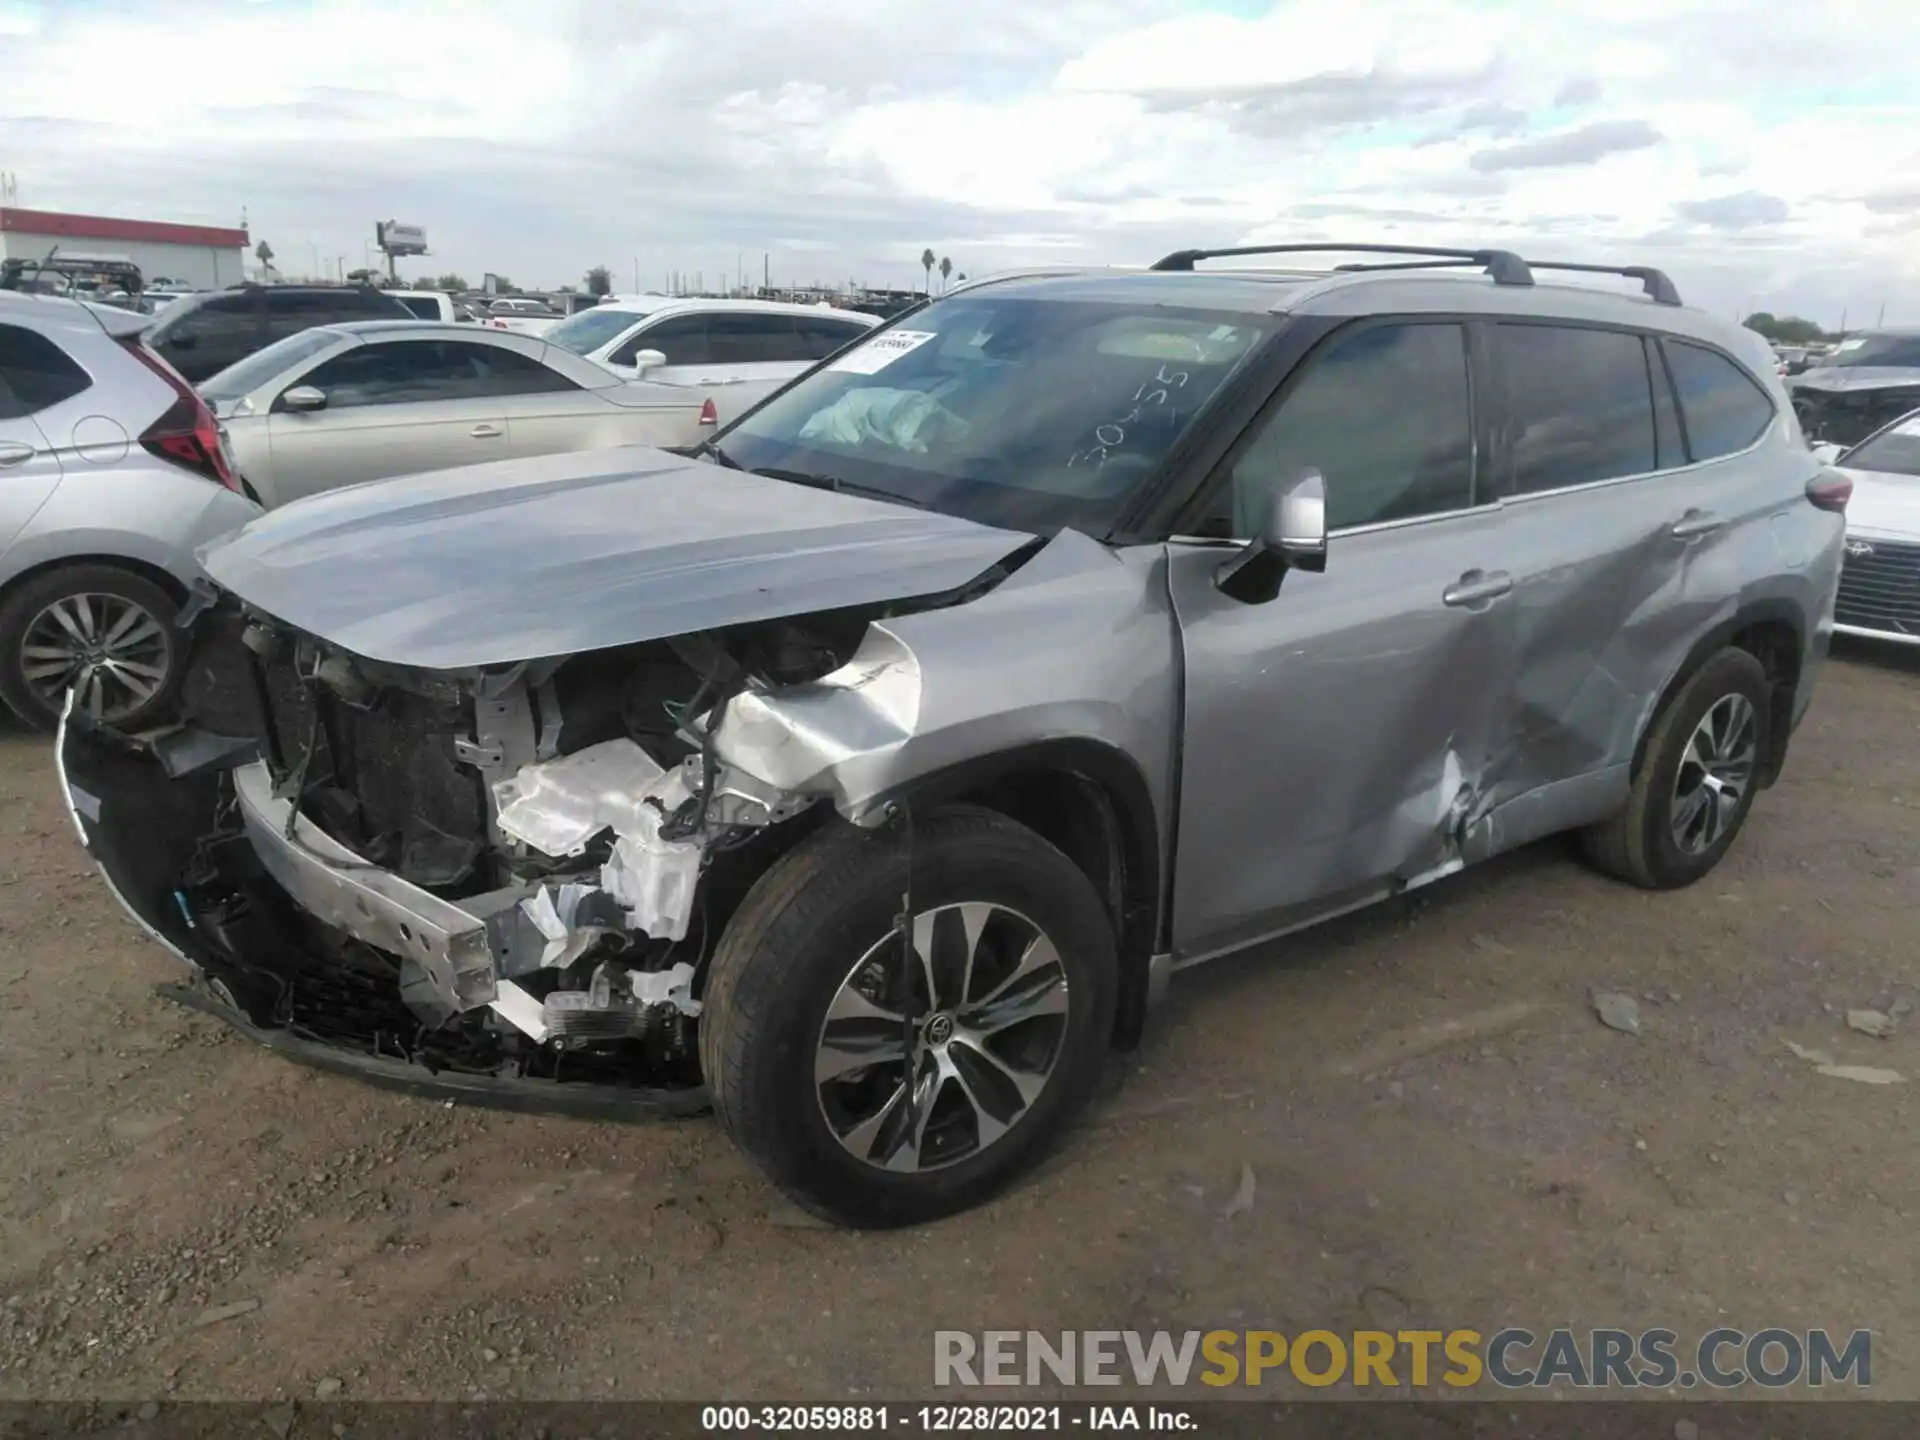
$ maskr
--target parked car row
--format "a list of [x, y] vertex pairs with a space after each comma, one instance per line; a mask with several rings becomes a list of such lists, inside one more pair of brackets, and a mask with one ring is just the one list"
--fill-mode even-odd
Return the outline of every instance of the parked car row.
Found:
[[179, 729], [146, 737], [75, 695], [58, 751], [74, 819], [114, 892], [195, 975], [200, 1004], [290, 1055], [465, 1096], [560, 1108], [688, 1110], [710, 1102], [739, 1146], [800, 1204], [846, 1224], [913, 1223], [979, 1202], [1040, 1159], [1084, 1102], [1110, 1045], [1132, 1043], [1170, 972], [1434, 881], [1522, 843], [1571, 831], [1597, 868], [1642, 888], [1679, 888], [1713, 871], [1782, 767], [1826, 657], [1851, 480], [1809, 450], [1769, 351], [1753, 333], [1685, 306], [1666, 275], [1636, 266], [1637, 296], [1545, 283], [1561, 267], [1501, 251], [1416, 251], [1451, 268], [1408, 269], [1403, 246], [1376, 268], [1261, 274], [1208, 268], [1233, 252], [1180, 251], [1147, 271], [1052, 273], [973, 283], [822, 358], [830, 337], [791, 311], [651, 310], [576, 317], [572, 345], [457, 325], [333, 322], [211, 382], [241, 465], [279, 467], [281, 442], [355, 449], [383, 406], [481, 405], [514, 444], [521, 382], [538, 368], [597, 395], [612, 345], [649, 376], [674, 368], [670, 326], [692, 316], [706, 366], [743, 312], [819, 350], [804, 373], [686, 454], [641, 448], [533, 455], [329, 491], [273, 510], [204, 552], [215, 591], [188, 636], [196, 685]]

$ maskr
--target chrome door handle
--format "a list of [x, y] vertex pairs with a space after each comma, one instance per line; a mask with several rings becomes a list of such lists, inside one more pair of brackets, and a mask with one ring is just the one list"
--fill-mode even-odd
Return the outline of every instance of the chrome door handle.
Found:
[[474, 438], [496, 438], [503, 434], [501, 427], [488, 423], [481, 423], [471, 428], [470, 435]]
[[1670, 534], [1676, 538], [1688, 539], [1706, 535], [1720, 528], [1721, 522], [1710, 513], [1691, 508], [1670, 527]]
[[1443, 592], [1443, 603], [1449, 606], [1462, 607], [1496, 599], [1509, 593], [1513, 587], [1512, 576], [1506, 572], [1485, 572], [1475, 569], [1466, 572]]
[[19, 465], [31, 459], [36, 452], [34, 447], [14, 442], [0, 443], [0, 468], [7, 468]]

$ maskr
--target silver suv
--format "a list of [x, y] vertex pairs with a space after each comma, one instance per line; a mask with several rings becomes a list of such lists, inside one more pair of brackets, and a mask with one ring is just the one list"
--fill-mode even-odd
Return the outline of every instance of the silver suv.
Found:
[[1325, 273], [1220, 273], [1186, 252], [1143, 272], [1045, 273], [975, 284], [900, 319], [797, 379], [688, 457], [642, 451], [556, 456], [345, 489], [277, 511], [212, 551], [185, 729], [125, 738], [75, 716], [62, 739], [63, 771], [82, 836], [129, 909], [192, 968], [174, 993], [299, 1059], [471, 1098], [611, 1114], [713, 1107], [739, 1145], [800, 1204], [858, 1226], [916, 1222], [978, 1202], [1043, 1153], [1077, 1109], [1108, 1047], [1133, 1043], [1169, 972], [1402, 892], [1539, 837], [1573, 831], [1594, 864], [1641, 887], [1685, 886], [1715, 866], [1780, 768], [1827, 648], [1848, 485], [1813, 459], [1759, 337], [1682, 306], [1665, 275], [1633, 268], [1643, 296], [1535, 283], [1551, 266], [1499, 252], [1422, 251]]

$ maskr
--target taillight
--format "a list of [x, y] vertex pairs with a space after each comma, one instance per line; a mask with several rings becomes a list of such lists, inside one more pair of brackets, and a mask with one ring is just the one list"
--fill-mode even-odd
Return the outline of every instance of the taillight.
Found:
[[229, 466], [216, 419], [208, 406], [176, 370], [134, 337], [122, 341], [127, 351], [175, 391], [176, 401], [138, 438], [142, 447], [155, 456], [181, 465], [240, 494], [242, 485]]
[[717, 426], [717, 409], [714, 401], [709, 397], [703, 403], [698, 416], [698, 426]]
[[1844, 513], [1851, 497], [1854, 486], [1850, 477], [1833, 471], [1824, 471], [1806, 484], [1806, 497], [1815, 508], [1834, 513]]

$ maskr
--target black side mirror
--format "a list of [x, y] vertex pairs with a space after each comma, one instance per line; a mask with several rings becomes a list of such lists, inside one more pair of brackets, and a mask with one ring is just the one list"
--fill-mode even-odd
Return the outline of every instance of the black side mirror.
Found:
[[1258, 534], [1219, 571], [1215, 581], [1224, 594], [1247, 603], [1263, 603], [1275, 597], [1288, 570], [1296, 569], [1317, 573], [1325, 570], [1327, 551], [1325, 483], [1320, 471], [1308, 469], [1275, 483], [1264, 505]]

